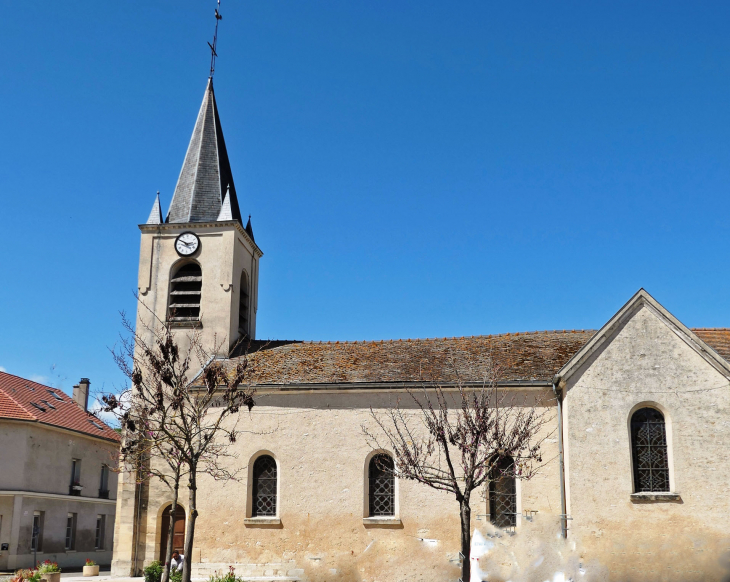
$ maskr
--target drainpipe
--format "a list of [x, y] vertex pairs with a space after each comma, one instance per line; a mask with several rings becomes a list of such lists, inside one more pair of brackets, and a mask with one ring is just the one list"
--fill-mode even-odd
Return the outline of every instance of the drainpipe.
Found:
[[559, 460], [560, 484], [561, 508], [561, 538], [567, 539], [567, 512], [566, 507], [565, 484], [564, 458], [563, 437], [563, 423], [562, 400], [562, 393], [558, 394], [557, 385], [559, 378], [557, 375], [553, 380], [552, 388], [556, 398], [558, 413], [558, 438]]

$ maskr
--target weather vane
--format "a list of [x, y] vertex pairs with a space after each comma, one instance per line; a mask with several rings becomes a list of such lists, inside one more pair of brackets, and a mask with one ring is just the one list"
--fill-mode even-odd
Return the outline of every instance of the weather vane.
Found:
[[217, 56], [216, 48], [217, 44], [217, 38], [218, 24], [222, 17], [219, 10], [220, 6], [220, 0], [216, 1], [218, 6], [215, 10], [215, 14], [216, 22], [213, 43], [207, 42], [211, 50], [211, 55], [210, 78], [213, 77], [215, 69], [215, 59]]

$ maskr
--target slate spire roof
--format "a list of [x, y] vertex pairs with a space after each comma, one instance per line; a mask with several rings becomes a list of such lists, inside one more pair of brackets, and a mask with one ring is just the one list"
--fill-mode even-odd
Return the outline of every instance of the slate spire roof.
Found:
[[224, 197], [220, 212], [217, 219], [219, 221], [228, 221], [233, 219], [232, 214], [232, 209], [230, 203], [230, 192], [228, 188]]
[[159, 196], [159, 191], [158, 191], [150, 214], [146, 223], [147, 224], [153, 224], [153, 225], [162, 223], [162, 214]]
[[227, 190], [228, 191], [231, 219], [241, 221], [241, 216], [215, 98], [212, 77], [208, 81], [203, 99], [165, 223], [210, 222], [217, 222]]

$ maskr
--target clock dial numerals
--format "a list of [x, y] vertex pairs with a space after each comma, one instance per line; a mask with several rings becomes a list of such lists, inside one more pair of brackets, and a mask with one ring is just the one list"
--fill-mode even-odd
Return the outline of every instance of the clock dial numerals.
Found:
[[175, 248], [179, 255], [184, 256], [189, 256], [195, 253], [199, 249], [200, 242], [197, 236], [191, 232], [187, 232], [179, 235], [175, 242]]

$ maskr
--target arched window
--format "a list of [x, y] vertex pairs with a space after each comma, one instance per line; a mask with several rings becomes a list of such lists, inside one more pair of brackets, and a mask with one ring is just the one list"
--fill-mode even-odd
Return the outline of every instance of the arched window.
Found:
[[386, 516], [395, 516], [395, 488], [394, 461], [390, 455], [383, 453], [378, 453], [370, 460], [368, 468], [368, 482], [369, 488], [368, 493], [369, 517]]
[[198, 320], [200, 315], [200, 311], [202, 280], [202, 272], [200, 266], [195, 263], [188, 263], [179, 268], [172, 277], [171, 284], [169, 307], [169, 319], [172, 321], [189, 321]]
[[631, 435], [635, 492], [669, 492], [669, 476], [667, 443], [664, 417], [661, 412], [653, 408], [645, 407], [634, 412], [631, 419]]
[[249, 337], [249, 293], [248, 278], [246, 273], [244, 270], [241, 275], [240, 283], [239, 306], [239, 311], [238, 332], [243, 337]]
[[275, 460], [270, 455], [262, 455], [255, 460], [253, 470], [252, 497], [252, 517], [276, 516], [277, 512], [277, 469]]
[[516, 526], [516, 483], [513, 474], [513, 460], [509, 457], [503, 457], [493, 465], [490, 471], [489, 492], [489, 510], [491, 523], [500, 528]]

